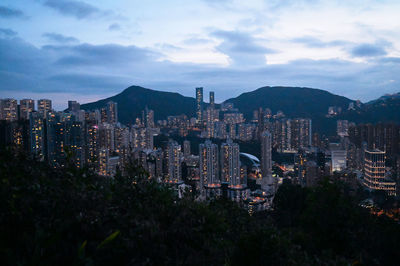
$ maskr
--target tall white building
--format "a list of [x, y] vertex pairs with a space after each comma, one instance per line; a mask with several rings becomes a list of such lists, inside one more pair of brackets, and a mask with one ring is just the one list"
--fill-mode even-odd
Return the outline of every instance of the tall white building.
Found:
[[392, 180], [386, 179], [385, 159], [386, 155], [384, 151], [376, 150], [365, 150], [364, 163], [364, 180], [363, 182], [365, 186], [372, 190], [381, 190], [385, 191], [389, 195], [396, 195], [396, 182]]

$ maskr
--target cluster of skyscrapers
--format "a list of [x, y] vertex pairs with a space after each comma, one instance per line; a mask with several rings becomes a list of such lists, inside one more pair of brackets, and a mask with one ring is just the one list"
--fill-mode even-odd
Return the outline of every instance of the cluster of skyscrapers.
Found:
[[[205, 200], [223, 196], [246, 205], [250, 211], [262, 210], [268, 207], [282, 178], [289, 178], [295, 183], [305, 186], [315, 186], [323, 176], [332, 176], [336, 173], [357, 173], [360, 183], [370, 190], [382, 190], [391, 195], [396, 195], [397, 187], [393, 177], [400, 172], [400, 160], [398, 156], [400, 149], [400, 125], [356, 125], [346, 120], [337, 120], [337, 135], [333, 140], [312, 132], [312, 121], [308, 118], [288, 118], [281, 110], [274, 114], [267, 107], [254, 110], [252, 119], [248, 119], [231, 103], [216, 104], [214, 91], [209, 93], [209, 103], [203, 101], [203, 87], [195, 88], [195, 118], [185, 115], [169, 116], [164, 120], [154, 121], [154, 111], [146, 107], [133, 125], [123, 125], [118, 122], [118, 104], [111, 101], [105, 104], [102, 108], [94, 110], [82, 110], [79, 103], [75, 101], [69, 101], [67, 110], [59, 112], [53, 110], [51, 100], [45, 99], [37, 100], [37, 109], [33, 99], [23, 99], [18, 102], [14, 99], [0, 99], [0, 146], [14, 145], [24, 150], [55, 167], [62, 167], [70, 163], [78, 167], [90, 167], [102, 176], [113, 176], [119, 171], [124, 174], [126, 165], [133, 162], [144, 169], [149, 176], [174, 188], [181, 197], [189, 191], [199, 199]], [[240, 152], [240, 143], [247, 142], [257, 143], [258, 150], [253, 152], [260, 155], [260, 160], [251, 154]], [[273, 171], [272, 151], [287, 159], [283, 159], [276, 165], [278, 172]], [[154, 138], [159, 135], [169, 136], [169, 141], [154, 144]], [[193, 148], [190, 139], [194, 139], [198, 144]], [[174, 140], [175, 136], [181, 137]]]

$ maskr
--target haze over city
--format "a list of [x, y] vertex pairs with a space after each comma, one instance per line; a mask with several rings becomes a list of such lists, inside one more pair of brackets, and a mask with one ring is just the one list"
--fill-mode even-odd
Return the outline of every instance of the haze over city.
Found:
[[0, 93], [2, 97], [25, 98], [51, 98], [56, 109], [66, 108], [66, 99], [75, 99], [82, 103], [89, 102], [117, 94], [130, 85], [138, 85], [158, 90], [178, 92], [187, 96], [193, 96], [193, 88], [200, 85], [215, 91], [217, 102], [263, 86], [296, 86], [317, 88], [365, 102], [387, 93], [399, 92], [400, 55], [399, 14], [400, 2], [392, 0], [374, 1], [326, 1], [322, 0], [262, 1], [210, 1], [71, 1], [67, 0], [17, 1], [3, 0], [0, 5]]

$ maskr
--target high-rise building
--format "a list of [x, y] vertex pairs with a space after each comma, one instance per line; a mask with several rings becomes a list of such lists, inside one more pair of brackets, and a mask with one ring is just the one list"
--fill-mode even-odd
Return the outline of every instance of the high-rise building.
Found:
[[38, 112], [42, 114], [44, 118], [47, 118], [47, 113], [51, 111], [52, 109], [52, 101], [48, 99], [39, 99], [38, 102]]
[[103, 123], [108, 123], [107, 108], [101, 108], [100, 111], [100, 122]]
[[84, 123], [79, 121], [65, 121], [65, 139], [64, 144], [66, 148], [67, 155], [72, 157], [69, 159], [73, 162], [76, 167], [81, 168], [85, 163], [85, 155], [84, 148], [85, 144], [84, 133]]
[[21, 100], [20, 101], [20, 107], [19, 118], [22, 119], [29, 119], [29, 114], [34, 111], [35, 106], [34, 101], [33, 99], [23, 99]]
[[64, 166], [66, 157], [65, 150], [65, 135], [66, 129], [64, 121], [65, 121], [60, 113], [50, 112], [47, 115], [46, 129], [47, 135], [46, 142], [47, 152], [46, 157], [48, 161], [51, 165], [55, 167], [60, 166]]
[[44, 159], [45, 153], [45, 131], [44, 124], [43, 115], [37, 112], [33, 112], [29, 114], [29, 121], [30, 127], [29, 125], [30, 147], [30, 152], [35, 155], [39, 157], [40, 159]]
[[206, 119], [205, 117], [206, 125], [206, 137], [209, 138], [213, 138], [214, 136], [214, 117], [215, 111], [214, 113], [214, 108], [210, 106], [210, 107], [207, 108], [206, 113]]
[[225, 143], [221, 144], [221, 181], [229, 184], [229, 186], [233, 187], [237, 186], [241, 184], [240, 177], [240, 162], [239, 158], [240, 154], [239, 145], [235, 143], [229, 138]]
[[385, 163], [385, 152], [376, 149], [374, 150], [369, 150], [365, 150], [364, 165], [364, 182], [363, 180], [364, 185], [370, 189], [375, 190], [381, 190], [385, 191], [388, 195], [396, 195], [396, 183], [393, 181], [386, 178]]
[[5, 99], [1, 99], [0, 102], [0, 120], [13, 121], [17, 120], [18, 118], [17, 113], [18, 107], [17, 100], [9, 98]]
[[167, 182], [172, 183], [180, 183], [182, 180], [181, 156], [182, 155], [181, 150], [181, 146], [175, 141], [170, 141], [168, 144], [168, 173]]
[[99, 169], [98, 173], [101, 175], [106, 176], [114, 176], [116, 173], [117, 169], [119, 166], [119, 156], [113, 156], [108, 149], [100, 149], [99, 154]]
[[[202, 187], [206, 189], [220, 188], [219, 170], [219, 166], [218, 162], [219, 160], [218, 151], [218, 147], [215, 143], [214, 145], [210, 140], [206, 140], [205, 143], [199, 145], [200, 165], [200, 179]], [[219, 191], [215, 191], [217, 193], [212, 193], [218, 195]]]
[[253, 134], [255, 131], [255, 125], [253, 124], [245, 123], [241, 123], [240, 125], [239, 123], [238, 135], [240, 140], [243, 141], [249, 141], [253, 139]]
[[392, 123], [381, 123], [373, 125], [371, 124], [349, 125], [349, 138], [351, 142], [355, 144], [360, 149], [365, 141], [368, 149], [378, 149], [386, 152], [388, 158], [392, 159], [398, 155], [400, 151], [400, 125]]
[[320, 177], [320, 169], [315, 161], [307, 161], [305, 164], [305, 171], [304, 180], [302, 180], [302, 185], [303, 185], [307, 187], [312, 187], [317, 185]]
[[102, 123], [99, 127], [99, 147], [102, 148], [104, 148], [113, 151], [115, 150], [115, 144], [114, 125], [106, 123]]
[[312, 145], [312, 123], [311, 119], [308, 119], [299, 118], [295, 119], [291, 119], [291, 139], [292, 143], [291, 145], [293, 149], [297, 150], [301, 149], [308, 148]]
[[349, 136], [348, 129], [349, 131], [349, 121], [347, 120], [337, 120], [337, 135], [342, 137]]
[[270, 178], [272, 175], [272, 153], [271, 155], [272, 143], [271, 135], [268, 131], [264, 131], [261, 135], [261, 169], [262, 177], [265, 178]]
[[106, 110], [107, 116], [107, 122], [111, 124], [119, 123], [118, 122], [118, 105], [116, 102], [110, 101], [107, 104]]
[[199, 87], [197, 88], [196, 89], [196, 109], [197, 123], [201, 123], [202, 122], [202, 118], [203, 100], [203, 87]]
[[68, 101], [68, 110], [73, 113], [75, 113], [79, 111], [80, 109], [80, 104], [76, 101]]
[[93, 166], [97, 168], [98, 164], [99, 148], [99, 128], [97, 124], [97, 121], [93, 120], [88, 120], [90, 121], [86, 121], [85, 126], [86, 127], [85, 138], [86, 138], [85, 143], [86, 148], [85, 149], [85, 156], [86, 162], [89, 166]]
[[210, 105], [213, 109], [215, 106], [215, 96], [214, 91], [210, 91], [209, 98]]
[[346, 169], [347, 167], [347, 151], [338, 143], [332, 143], [328, 146], [330, 146], [331, 156], [331, 171], [332, 173], [336, 171], [342, 171]]
[[149, 128], [153, 128], [155, 127], [154, 118], [154, 111], [149, 109], [146, 107], [145, 109], [146, 113], [145, 126]]
[[131, 128], [130, 136], [132, 148], [147, 149], [153, 149], [154, 147], [154, 136], [153, 132], [151, 128], [144, 128], [135, 126]]
[[183, 149], [184, 157], [186, 158], [191, 155], [191, 144], [189, 140], [185, 140], [183, 143]]

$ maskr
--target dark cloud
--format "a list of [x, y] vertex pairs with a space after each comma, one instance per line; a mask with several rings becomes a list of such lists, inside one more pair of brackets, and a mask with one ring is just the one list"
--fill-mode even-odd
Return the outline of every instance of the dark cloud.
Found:
[[277, 53], [277, 50], [270, 49], [257, 43], [258, 40], [253, 37], [249, 34], [244, 32], [234, 31], [223, 31], [219, 30], [211, 33], [211, 36], [218, 38], [223, 40], [221, 44], [217, 46], [217, 50], [222, 53], [228, 55], [234, 65], [239, 66], [246, 66], [250, 65], [254, 66], [258, 65], [262, 65], [266, 63], [265, 56], [266, 54]]
[[13, 31], [12, 29], [4, 28], [0, 28], [0, 36], [13, 37], [17, 35], [17, 32]]
[[380, 63], [396, 64], [400, 64], [400, 57], [384, 57], [382, 58], [381, 58], [377, 61]]
[[[398, 82], [391, 82], [397, 79], [400, 71], [399, 58], [386, 58], [387, 63], [381, 58], [373, 58], [367, 63], [358, 63], [342, 60], [297, 60], [283, 64], [259, 65], [240, 68], [188, 63], [176, 63], [168, 61], [160, 61], [164, 56], [150, 49], [133, 46], [126, 46], [110, 44], [106, 45], [79, 44], [61, 45], [50, 45], [38, 48], [19, 38], [0, 38], [0, 95], [13, 90], [21, 95], [25, 92], [42, 93], [84, 93], [86, 98], [92, 95], [100, 97], [118, 93], [130, 85], [135, 84], [156, 89], [181, 92], [185, 95], [194, 96], [194, 87], [201, 86], [215, 90], [217, 95], [217, 99], [226, 99], [239, 94], [245, 91], [249, 91], [265, 85], [300, 86], [314, 87], [323, 89], [355, 99], [369, 100], [385, 93], [390, 93], [398, 90]], [[266, 52], [260, 47], [250, 52], [246, 49], [242, 48], [238, 50], [251, 57], [252, 53], [258, 56], [262, 55]], [[66, 102], [63, 97], [59, 102]]]
[[386, 49], [385, 51], [385, 46], [381, 44], [361, 44], [356, 46], [350, 50], [350, 54], [355, 57], [374, 57], [383, 56], [387, 54]]
[[113, 31], [117, 31], [121, 30], [121, 26], [117, 23], [112, 23], [114, 24], [109, 25], [108, 30]]
[[132, 46], [125, 46], [113, 44], [98, 45], [84, 44], [73, 46], [44, 46], [42, 49], [55, 52], [61, 56], [56, 62], [58, 65], [71, 66], [71, 67], [84, 65], [103, 66], [117, 65], [124, 66], [128, 64], [138, 64], [142, 62], [154, 60], [160, 57], [161, 54], [151, 50], [131, 45]]
[[101, 13], [100, 9], [94, 6], [81, 1], [67, 0], [47, 0], [44, 4], [49, 7], [55, 10], [64, 15], [76, 17], [78, 19], [83, 19], [88, 18]]
[[60, 89], [65, 90], [69, 90], [73, 89], [75, 92], [79, 92], [81, 88], [86, 88], [95, 89], [97, 93], [108, 91], [111, 88], [121, 88], [127, 84], [129, 84], [128, 78], [123, 76], [113, 75], [89, 74], [76, 73], [71, 74], [58, 74], [48, 77], [48, 81], [54, 82], [58, 84], [64, 84], [62, 85], [58, 85]]
[[23, 18], [25, 17], [24, 13], [20, 10], [7, 7], [3, 6], [0, 6], [0, 18]]
[[304, 36], [302, 37], [294, 38], [290, 40], [291, 42], [304, 44], [306, 46], [312, 48], [322, 48], [340, 46], [344, 46], [348, 44], [349, 44], [349, 42], [341, 40], [330, 41], [326, 42], [320, 40], [320, 39], [310, 36]]
[[58, 43], [64, 43], [62, 44], [69, 43], [76, 43], [80, 41], [77, 38], [56, 33], [44, 33], [42, 36], [46, 38], [50, 41]]
[[46, 66], [48, 66], [52, 56], [46, 53], [20, 38], [0, 38], [0, 71], [8, 72], [12, 72], [21, 75], [25, 74], [32, 75], [40, 75], [44, 69], [46, 72]]

